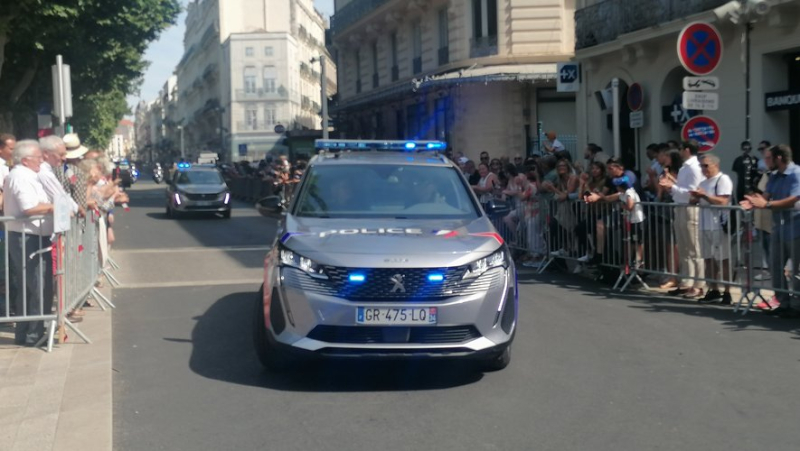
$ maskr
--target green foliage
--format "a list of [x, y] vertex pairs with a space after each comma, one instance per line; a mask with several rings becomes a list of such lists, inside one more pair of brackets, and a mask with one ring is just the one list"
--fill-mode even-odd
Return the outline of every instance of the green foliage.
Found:
[[30, 118], [52, 102], [52, 87], [50, 67], [58, 54], [62, 54], [65, 62], [71, 66], [74, 117], [71, 121], [86, 142], [94, 146], [105, 147], [112, 134], [117, 122], [127, 112], [124, 97], [136, 89], [147, 66], [143, 55], [149, 43], [157, 38], [162, 31], [174, 23], [181, 8], [177, 0], [15, 0], [7, 2], [0, 0], [0, 46], [4, 35], [8, 40], [0, 57], [0, 99], [10, 99], [10, 102], [0, 102], [0, 115], [14, 114], [17, 135], [32, 134]]

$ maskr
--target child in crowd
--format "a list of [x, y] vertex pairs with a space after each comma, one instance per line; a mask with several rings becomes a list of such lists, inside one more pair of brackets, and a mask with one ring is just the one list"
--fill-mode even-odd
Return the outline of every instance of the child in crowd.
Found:
[[635, 246], [635, 258], [634, 267], [637, 268], [642, 265], [644, 252], [643, 237], [644, 230], [643, 225], [645, 218], [639, 195], [634, 188], [632, 181], [626, 176], [613, 179], [613, 183], [620, 194], [619, 198], [627, 220], [630, 224], [629, 240], [625, 250], [625, 255], [630, 257], [630, 245]]

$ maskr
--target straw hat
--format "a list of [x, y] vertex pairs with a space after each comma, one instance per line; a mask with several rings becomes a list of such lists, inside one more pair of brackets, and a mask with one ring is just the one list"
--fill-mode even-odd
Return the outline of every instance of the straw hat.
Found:
[[81, 157], [89, 151], [85, 146], [81, 145], [81, 142], [77, 134], [71, 133], [64, 136], [63, 140], [67, 150], [66, 159], [76, 159]]

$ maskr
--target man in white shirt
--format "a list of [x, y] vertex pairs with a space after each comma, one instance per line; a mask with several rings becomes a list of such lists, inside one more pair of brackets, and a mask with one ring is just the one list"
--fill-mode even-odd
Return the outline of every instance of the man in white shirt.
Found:
[[[720, 171], [720, 160], [716, 155], [705, 154], [700, 161], [703, 174], [706, 178], [692, 194], [691, 203], [701, 205], [701, 216], [700, 227], [702, 236], [701, 241], [702, 253], [705, 265], [706, 278], [710, 280], [730, 281], [732, 277], [729, 270], [729, 261], [731, 253], [731, 241], [728, 236], [723, 230], [723, 224], [730, 224], [730, 211], [708, 207], [712, 205], [719, 206], [729, 206], [733, 192], [733, 183], [730, 177]], [[715, 287], [710, 289], [700, 303], [706, 303], [719, 302], [723, 304], [732, 304], [729, 285], [724, 283], [717, 283]], [[720, 292], [719, 286], [724, 286], [724, 293]]]
[[56, 171], [63, 171], [66, 160], [67, 150], [64, 142], [59, 136], [49, 136], [40, 139], [39, 143], [43, 156], [44, 160], [41, 165], [38, 174], [39, 181], [41, 182], [48, 197], [49, 203], [55, 204], [57, 197], [62, 194], [68, 200], [71, 206], [71, 210], [73, 214], [77, 214], [81, 210], [77, 204], [65, 190], [62, 184], [56, 174]]
[[680, 153], [684, 162], [678, 173], [676, 182], [664, 177], [660, 182], [661, 186], [670, 190], [676, 207], [674, 226], [679, 256], [681, 260], [680, 272], [686, 277], [676, 289], [669, 293], [673, 295], [683, 295], [687, 298], [694, 298], [702, 296], [705, 283], [703, 279], [705, 272], [700, 244], [699, 221], [699, 209], [689, 204], [692, 191], [696, 190], [704, 179], [698, 158], [699, 145], [695, 140], [683, 143]]
[[[28, 256], [51, 246], [50, 237], [53, 230], [52, 217], [30, 221], [23, 218], [34, 216], [52, 215], [53, 208], [38, 177], [43, 155], [36, 140], [24, 140], [17, 143], [13, 154], [15, 165], [4, 181], [5, 205], [5, 215], [22, 219], [7, 223], [11, 286], [17, 314], [31, 316], [51, 314], [53, 299], [53, 283], [52, 258], [49, 252], [38, 254], [32, 259], [27, 259]], [[44, 323], [39, 322], [18, 322], [15, 331], [15, 342], [20, 345], [34, 345], [44, 333]], [[23, 287], [23, 263], [25, 266], [25, 284]]]

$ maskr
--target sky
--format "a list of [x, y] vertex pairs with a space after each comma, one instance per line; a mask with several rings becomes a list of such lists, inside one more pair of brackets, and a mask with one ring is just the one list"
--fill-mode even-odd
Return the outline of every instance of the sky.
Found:
[[[149, 68], [145, 73], [144, 80], [139, 92], [128, 97], [128, 104], [133, 112], [140, 100], [151, 101], [157, 97], [158, 93], [172, 73], [183, 54], [183, 37], [185, 30], [186, 13], [182, 12], [175, 25], [164, 31], [159, 40], [152, 42], [145, 54], [145, 60], [150, 62]], [[315, 7], [327, 17], [331, 16], [334, 11], [334, 0], [314, 0]], [[190, 0], [180, 0], [185, 8]]]

